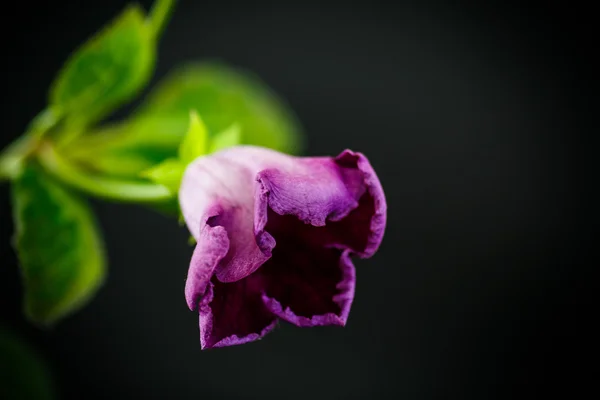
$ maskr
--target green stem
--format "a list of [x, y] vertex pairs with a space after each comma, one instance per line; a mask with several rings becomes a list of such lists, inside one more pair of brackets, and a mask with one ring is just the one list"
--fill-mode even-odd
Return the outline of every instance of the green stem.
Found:
[[21, 136], [13, 142], [5, 149], [0, 154], [0, 181], [17, 177], [21, 169], [25, 156], [32, 144], [33, 140], [31, 136]]
[[151, 183], [146, 183], [121, 180], [91, 175], [81, 170], [59, 155], [49, 144], [46, 144], [39, 149], [38, 155], [38, 159], [46, 171], [65, 183], [86, 193], [107, 199], [128, 202], [146, 203], [151, 202], [164, 201], [172, 198], [173, 195], [165, 186]]
[[26, 132], [15, 140], [6, 148], [0, 154], [0, 181], [17, 177], [21, 170], [24, 160], [33, 154], [45, 134], [50, 130], [59, 122], [60, 114], [55, 109], [47, 108], [38, 114], [29, 124]]
[[46, 108], [39, 113], [30, 123], [25, 134], [33, 136], [37, 140], [41, 140], [44, 135], [54, 127], [59, 121], [61, 117], [60, 115], [60, 111], [54, 108]]
[[156, 0], [153, 5], [150, 11], [149, 19], [149, 23], [151, 24], [155, 38], [158, 38], [164, 29], [169, 19], [172, 12], [175, 0]]

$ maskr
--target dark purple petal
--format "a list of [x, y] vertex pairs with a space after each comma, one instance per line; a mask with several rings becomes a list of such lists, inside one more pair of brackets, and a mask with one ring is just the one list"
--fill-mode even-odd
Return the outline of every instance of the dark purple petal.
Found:
[[[351, 250], [362, 258], [369, 258], [378, 250], [384, 235], [387, 216], [387, 204], [381, 184], [375, 172], [366, 157], [360, 153], [346, 150], [334, 159], [343, 172], [345, 182], [348, 186], [355, 185], [364, 185], [367, 193], [361, 197], [359, 207], [351, 212], [351, 214], [337, 225], [337, 229], [341, 229], [346, 235], [347, 240], [352, 240]], [[359, 177], [356, 176], [355, 171], [359, 172]]]
[[292, 238], [288, 241], [280, 240], [273, 252], [273, 258], [256, 272], [264, 276], [264, 286], [263, 299], [268, 308], [277, 316], [298, 326], [338, 325], [343, 326], [346, 322], [354, 295], [355, 279], [355, 269], [348, 256], [348, 251], [333, 247], [314, 247]]
[[275, 317], [266, 307], [261, 298], [262, 283], [259, 275], [252, 275], [239, 281], [231, 283], [224, 283], [213, 277], [199, 305], [199, 312], [201, 345], [203, 349], [236, 345], [245, 343], [259, 339], [274, 328], [277, 321]]
[[180, 204], [187, 226], [198, 242], [191, 264], [186, 285], [186, 297], [190, 308], [199, 307], [202, 347], [215, 347], [242, 343], [257, 339], [273, 328], [276, 316], [300, 326], [345, 325], [354, 295], [355, 273], [350, 256], [371, 257], [380, 245], [386, 224], [386, 202], [379, 180], [366, 158], [361, 154], [346, 150], [335, 158], [322, 157], [304, 158], [289, 156], [266, 149], [248, 146], [240, 146], [198, 159], [186, 170], [180, 190]]
[[257, 178], [261, 185], [257, 207], [258, 226], [270, 233], [277, 243], [272, 257], [259, 271], [266, 277], [265, 302], [272, 311], [281, 318], [300, 326], [323, 325], [330, 324], [345, 325], [354, 293], [354, 268], [349, 256], [356, 254], [362, 257], [369, 257], [377, 250], [383, 236], [386, 216], [386, 203], [380, 183], [368, 162], [361, 154], [345, 151], [335, 159], [309, 159], [314, 176], [300, 176], [274, 169], [262, 171]]
[[268, 222], [272, 226], [266, 227], [270, 216], [269, 209], [280, 215], [292, 215], [306, 224], [319, 227], [326, 226], [325, 230], [311, 231], [306, 240], [312, 240], [316, 245], [340, 244], [362, 257], [369, 257], [375, 253], [381, 242], [386, 224], [386, 202], [380, 182], [368, 161], [362, 154], [346, 150], [336, 158], [316, 158], [298, 159], [296, 169], [271, 168], [258, 172], [257, 179], [260, 185], [257, 189], [255, 224], [255, 232], [259, 234], [266, 231], [274, 236], [272, 230], [285, 230], [285, 222]]

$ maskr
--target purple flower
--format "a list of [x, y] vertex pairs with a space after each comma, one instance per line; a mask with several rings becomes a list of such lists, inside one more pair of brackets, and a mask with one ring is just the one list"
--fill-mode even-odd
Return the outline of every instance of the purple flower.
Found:
[[179, 195], [180, 204], [187, 226], [197, 242], [189, 268], [185, 291], [187, 303], [190, 309], [199, 311], [201, 344], [203, 349], [246, 343], [260, 338], [274, 328], [279, 318], [302, 327], [324, 325], [345, 325], [354, 295], [355, 271], [350, 256], [355, 255], [364, 258], [372, 256], [380, 245], [386, 224], [386, 202], [380, 182], [368, 161], [362, 154], [346, 150], [336, 157], [294, 157], [259, 147], [239, 146], [199, 158], [189, 165], [182, 180]]

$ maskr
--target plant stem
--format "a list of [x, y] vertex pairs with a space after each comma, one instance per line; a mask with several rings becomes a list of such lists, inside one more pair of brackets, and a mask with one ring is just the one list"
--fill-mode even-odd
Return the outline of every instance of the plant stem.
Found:
[[150, 11], [149, 19], [149, 23], [151, 24], [155, 38], [159, 39], [158, 38], [164, 29], [169, 19], [172, 12], [175, 0], [155, 0], [155, 1]]
[[37, 141], [41, 140], [46, 133], [56, 126], [59, 121], [61, 117], [60, 111], [55, 108], [50, 108], [50, 107], [43, 110], [38, 114], [34, 118], [30, 123], [25, 134], [33, 136]]
[[21, 136], [12, 143], [0, 153], [0, 181], [15, 178], [20, 172], [24, 158], [33, 141], [32, 136]]
[[168, 190], [165, 186], [157, 184], [121, 180], [92, 175], [79, 169], [57, 153], [50, 144], [46, 143], [45, 145], [41, 146], [37, 154], [39, 161], [45, 169], [47, 171], [58, 179], [69, 185], [86, 193], [107, 199], [125, 202], [130, 202], [145, 203], [163, 201], [173, 198], [173, 193]]
[[8, 179], [13, 179], [20, 173], [22, 165], [25, 159], [32, 155], [45, 134], [55, 126], [59, 122], [60, 116], [56, 109], [47, 108], [34, 117], [29, 124], [26, 132], [15, 140], [0, 153], [0, 181]]

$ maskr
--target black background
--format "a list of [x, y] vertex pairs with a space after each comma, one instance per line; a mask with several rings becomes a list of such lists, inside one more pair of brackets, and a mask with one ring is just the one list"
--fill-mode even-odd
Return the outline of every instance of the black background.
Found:
[[[197, 315], [187, 309], [182, 292], [192, 248], [187, 245], [187, 233], [176, 222], [146, 209], [95, 201], [110, 256], [110, 279], [89, 306], [47, 333], [30, 326], [21, 316], [21, 289], [16, 259], [10, 245], [12, 230], [8, 185], [0, 186], [0, 320], [29, 340], [50, 364], [61, 396], [66, 399], [125, 398], [221, 399], [285, 398], [343, 399], [536, 398], [546, 393], [576, 395], [585, 377], [578, 370], [580, 353], [587, 349], [579, 343], [579, 325], [575, 317], [583, 301], [577, 266], [584, 261], [585, 226], [582, 217], [584, 149], [583, 132], [590, 129], [578, 115], [591, 107], [581, 92], [589, 83], [583, 75], [591, 29], [583, 11], [570, 4], [485, 2], [478, 6], [462, 4], [350, 2], [346, 4], [180, 1], [161, 43], [155, 81], [185, 60], [217, 58], [254, 71], [287, 100], [302, 122], [308, 138], [307, 155], [336, 155], [346, 147], [365, 153], [378, 173], [388, 199], [388, 228], [380, 251], [370, 260], [356, 261], [358, 279], [356, 296], [347, 327], [299, 329], [285, 324], [258, 343], [209, 351], [200, 351]], [[3, 11], [2, 48], [3, 73], [0, 146], [8, 144], [45, 105], [47, 87], [64, 59], [75, 47], [121, 10], [126, 1], [15, 3], [11, 13]]]

